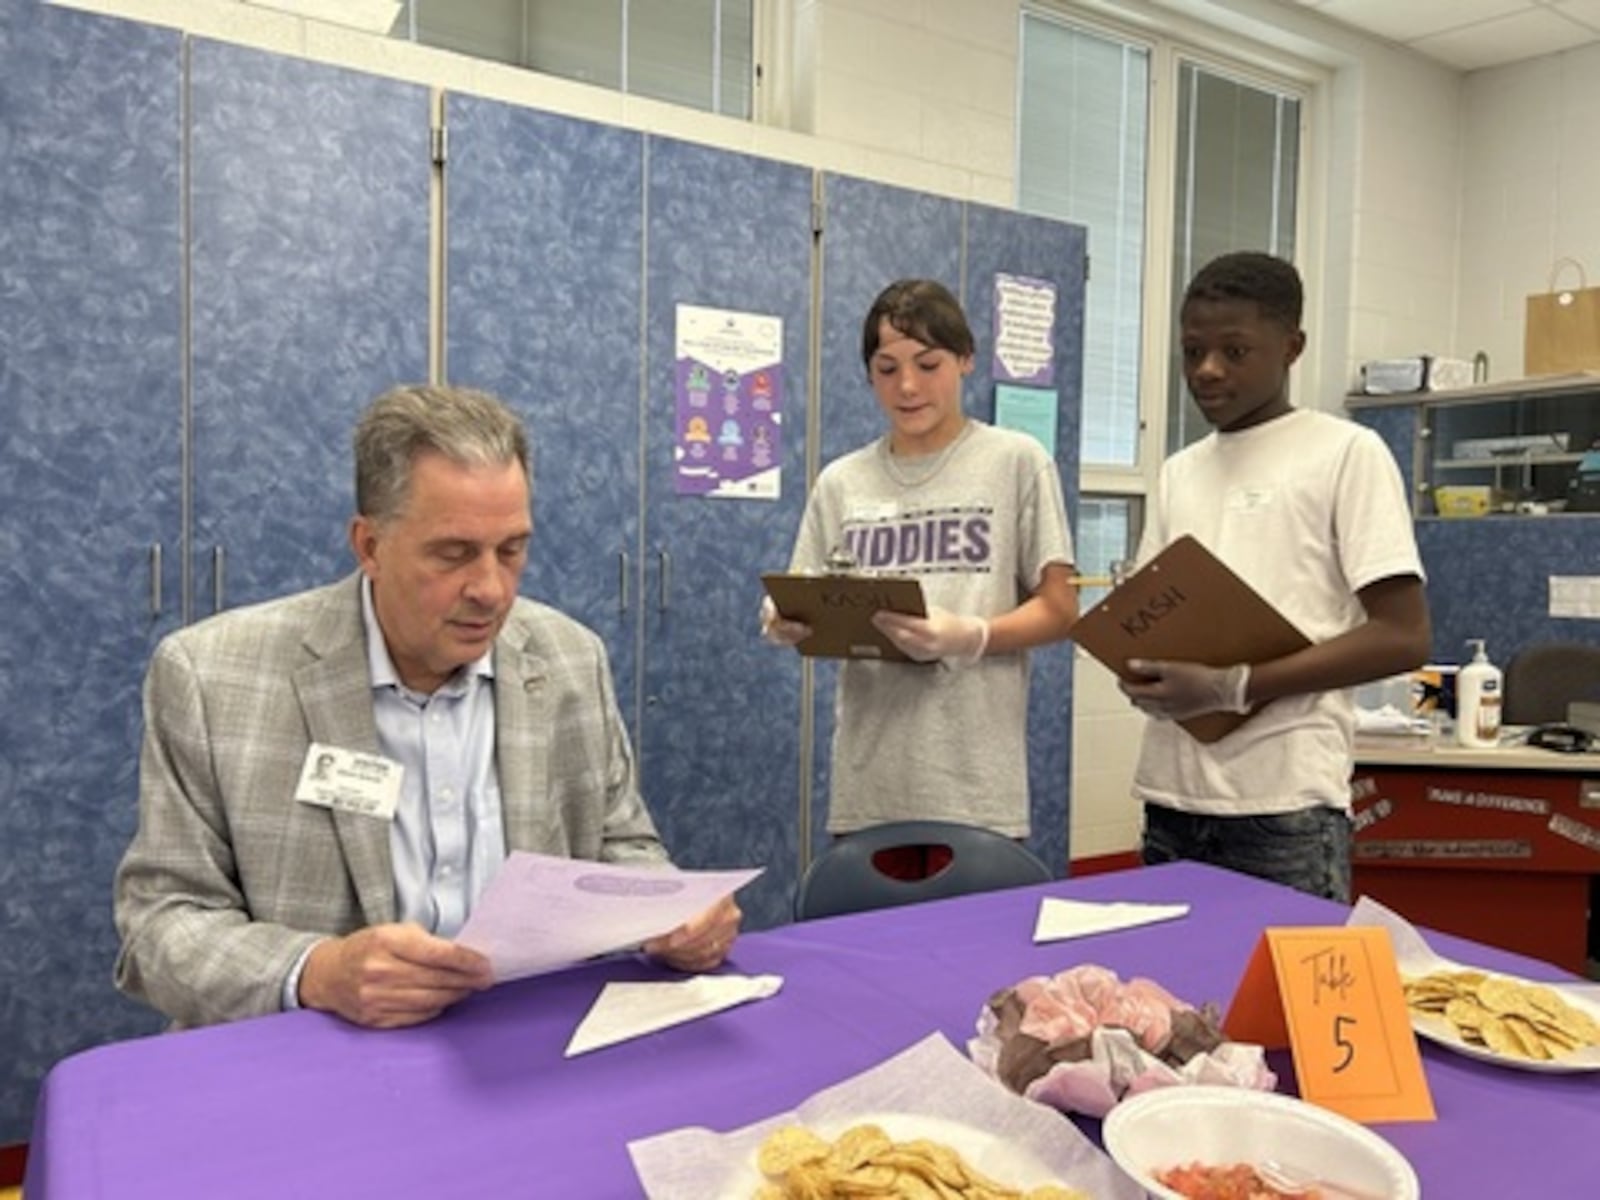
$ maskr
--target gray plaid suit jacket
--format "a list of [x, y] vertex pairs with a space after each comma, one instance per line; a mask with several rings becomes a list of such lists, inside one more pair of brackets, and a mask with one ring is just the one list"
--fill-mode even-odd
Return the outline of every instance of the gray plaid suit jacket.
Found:
[[[333, 585], [223, 614], [170, 635], [157, 646], [145, 679], [138, 829], [116, 873], [114, 914], [122, 945], [114, 972], [118, 988], [164, 1012], [180, 1027], [279, 1011], [284, 981], [303, 951], [320, 938], [396, 919], [388, 821], [299, 803], [293, 797], [310, 742], [378, 753], [358, 573]], [[666, 855], [637, 790], [632, 750], [619, 714], [603, 644], [590, 630], [547, 606], [519, 598], [494, 646], [496, 751], [507, 848], [602, 861], [666, 861]]]

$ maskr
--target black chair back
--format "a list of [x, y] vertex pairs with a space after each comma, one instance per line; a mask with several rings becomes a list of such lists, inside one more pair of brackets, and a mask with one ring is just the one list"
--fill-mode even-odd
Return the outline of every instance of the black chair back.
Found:
[[[904, 821], [877, 826], [843, 836], [832, 843], [811, 865], [797, 888], [796, 917], [801, 920], [869, 910], [1010, 887], [1047, 882], [1054, 878], [1048, 867], [1019, 842], [985, 828], [944, 821]], [[949, 850], [949, 862], [926, 879], [906, 880], [885, 875], [873, 862], [880, 851], [918, 846], [943, 847]]]
[[1564, 723], [1568, 720], [1568, 705], [1576, 700], [1600, 703], [1600, 645], [1585, 643], [1552, 642], [1531, 644], [1519, 651], [1506, 666], [1503, 681], [1502, 722], [1509, 725], [1532, 725]]

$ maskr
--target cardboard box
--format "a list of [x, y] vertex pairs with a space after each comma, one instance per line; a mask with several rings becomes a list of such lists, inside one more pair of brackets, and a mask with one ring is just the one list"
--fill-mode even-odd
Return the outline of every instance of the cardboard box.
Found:
[[1570, 435], [1566, 432], [1549, 432], [1537, 434], [1481, 438], [1459, 439], [1452, 444], [1451, 455], [1454, 459], [1484, 460], [1511, 459], [1542, 453], [1563, 453], [1568, 450]]
[[1433, 494], [1437, 513], [1440, 517], [1451, 518], [1481, 517], [1498, 510], [1499, 500], [1497, 490], [1488, 485], [1452, 485], [1435, 487]]
[[1440, 391], [1468, 386], [1473, 383], [1473, 364], [1467, 360], [1421, 355], [1407, 358], [1368, 361], [1362, 365], [1362, 389], [1365, 394], [1377, 395]]

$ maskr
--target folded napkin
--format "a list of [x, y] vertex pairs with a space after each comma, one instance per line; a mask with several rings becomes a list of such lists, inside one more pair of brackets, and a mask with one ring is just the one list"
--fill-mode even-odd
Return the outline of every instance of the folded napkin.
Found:
[[1189, 904], [1155, 904], [1128, 902], [1093, 903], [1046, 897], [1041, 902], [1033, 939], [1035, 943], [1066, 939], [1128, 928], [1183, 917], [1189, 912]]
[[1408, 735], [1426, 735], [1433, 729], [1428, 717], [1403, 713], [1392, 705], [1386, 705], [1376, 710], [1356, 708], [1356, 732], [1360, 734]]
[[677, 982], [608, 982], [570, 1039], [565, 1054], [566, 1058], [659, 1030], [750, 1001], [771, 997], [783, 986], [781, 976], [701, 975]]

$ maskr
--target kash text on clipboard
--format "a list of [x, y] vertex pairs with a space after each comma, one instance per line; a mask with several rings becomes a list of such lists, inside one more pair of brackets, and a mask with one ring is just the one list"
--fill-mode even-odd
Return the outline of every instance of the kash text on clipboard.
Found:
[[[1079, 619], [1073, 630], [1072, 639], [1125, 681], [1138, 677], [1127, 665], [1130, 659], [1200, 662], [1214, 667], [1268, 661], [1309, 646], [1309, 640], [1275, 608], [1191, 535], [1177, 538]], [[1180, 722], [1183, 728], [1202, 743], [1215, 742], [1248, 720], [1252, 714], [1209, 712]]]
[[810, 624], [813, 634], [795, 647], [801, 654], [814, 657], [861, 658], [901, 662], [912, 661], [870, 622], [874, 612], [885, 610], [926, 617], [926, 607], [919, 579], [907, 576], [867, 576], [844, 574], [775, 574], [763, 574], [762, 582], [782, 617]]

